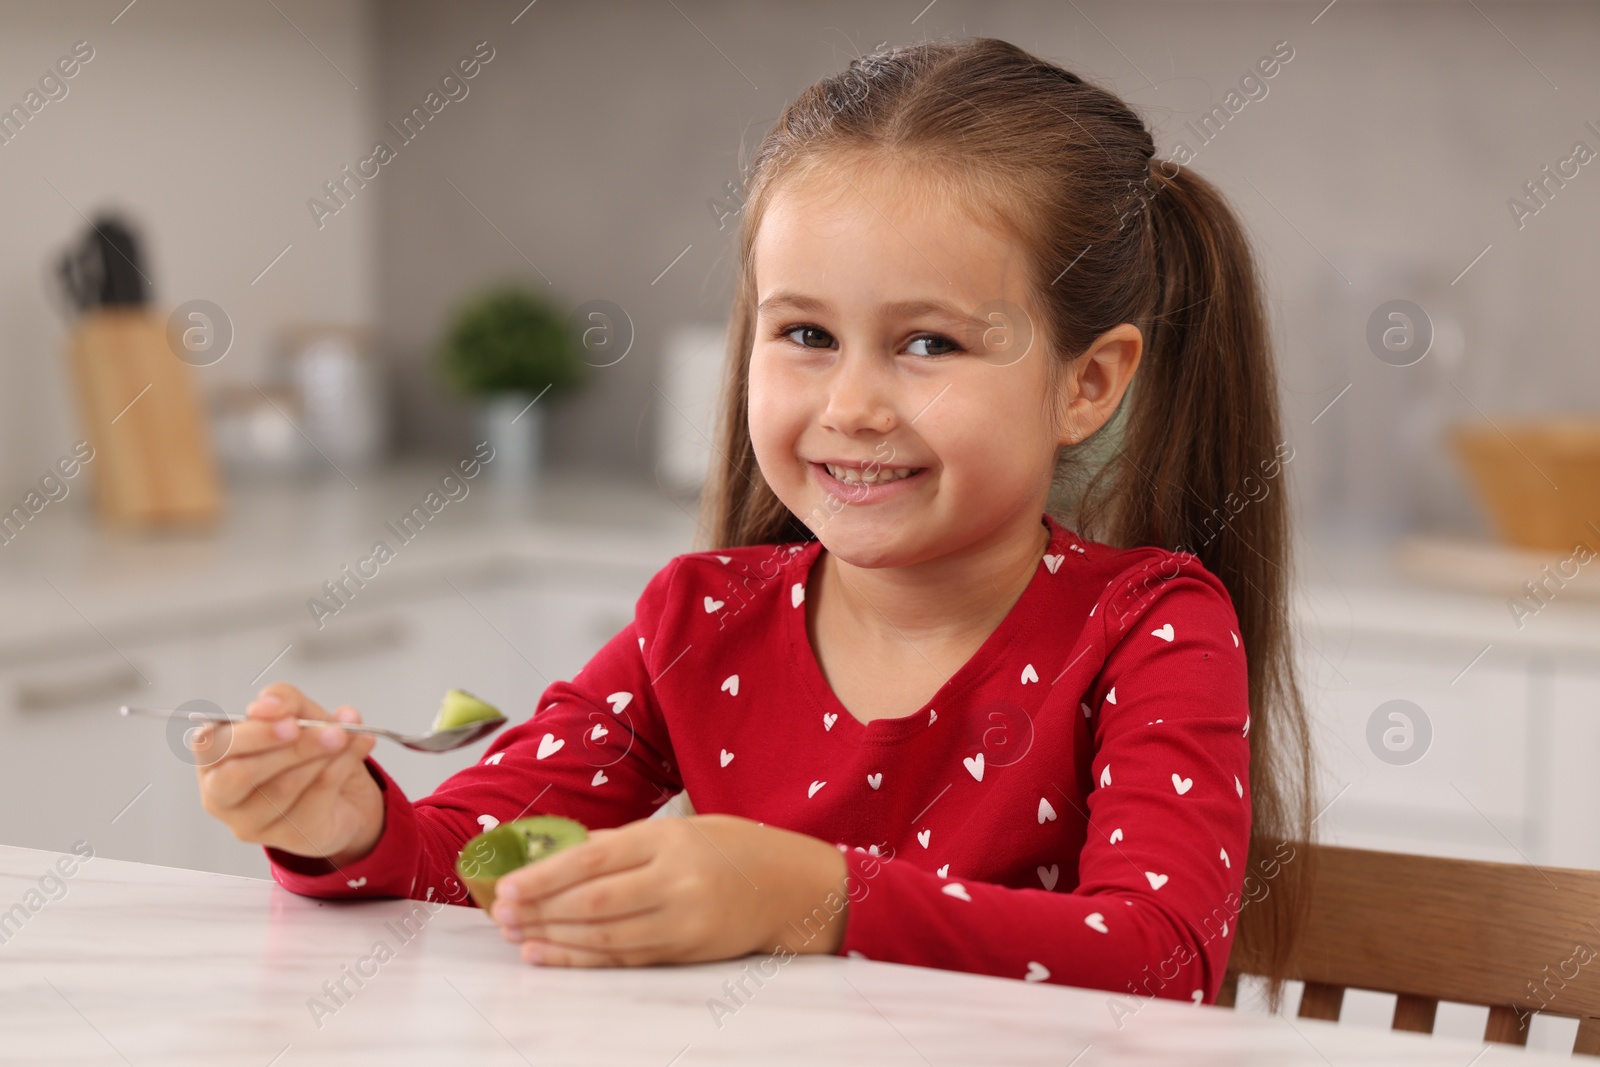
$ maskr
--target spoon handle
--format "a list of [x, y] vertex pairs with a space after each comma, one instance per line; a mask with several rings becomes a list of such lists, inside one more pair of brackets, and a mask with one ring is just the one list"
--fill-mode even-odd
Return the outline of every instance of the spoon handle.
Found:
[[[194, 722], [238, 723], [248, 721], [248, 716], [238, 717], [177, 709], [159, 709], [125, 706], [119, 708], [122, 715], [136, 714], [169, 718], [179, 716]], [[331, 726], [349, 731], [395, 737], [390, 730], [366, 724], [350, 723], [333, 720], [295, 719], [297, 723], [305, 727]]]

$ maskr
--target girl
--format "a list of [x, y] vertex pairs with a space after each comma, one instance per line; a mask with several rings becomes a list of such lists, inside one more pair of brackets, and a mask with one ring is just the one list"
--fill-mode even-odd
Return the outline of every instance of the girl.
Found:
[[[501, 733], [482, 760], [414, 803], [369, 755], [372, 739], [280, 720], [326, 714], [287, 684], [262, 691], [223, 758], [199, 769], [204, 804], [242, 839], [265, 844], [279, 884], [314, 897], [396, 896], [467, 903], [452, 866], [464, 841], [487, 826], [536, 812], [571, 816], [595, 830], [587, 842], [502, 878], [492, 917], [529, 962], [580, 967], [698, 961], [761, 953], [830, 953], [1202, 1002], [1215, 1000], [1236, 938], [1252, 939], [1251, 960], [1281, 967], [1302, 906], [1308, 832], [1308, 739], [1284, 622], [1288, 548], [1273, 364], [1251, 256], [1238, 223], [1210, 183], [1155, 158], [1151, 133], [1117, 97], [1007, 43], [983, 38], [878, 51], [802, 93], [767, 136], [749, 170], [718, 462], [703, 503], [711, 547], [675, 558], [642, 591], [634, 619], [572, 679], [551, 684], [529, 720]], [[685, 819], [643, 819], [682, 789], [701, 814]]]

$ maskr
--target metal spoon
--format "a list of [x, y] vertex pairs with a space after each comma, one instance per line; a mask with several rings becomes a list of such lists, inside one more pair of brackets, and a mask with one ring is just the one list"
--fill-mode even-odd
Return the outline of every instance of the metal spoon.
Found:
[[[508, 721], [503, 715], [495, 718], [480, 720], [450, 729], [410, 735], [366, 724], [341, 722], [336, 720], [296, 719], [300, 725], [308, 728], [330, 726], [353, 732], [373, 734], [393, 740], [410, 749], [427, 752], [445, 752], [467, 745], [497, 730]], [[248, 721], [248, 717], [234, 717], [177, 709], [156, 709], [124, 706], [119, 709], [122, 716], [135, 714], [168, 718], [183, 717], [194, 722], [210, 722], [233, 723]]]

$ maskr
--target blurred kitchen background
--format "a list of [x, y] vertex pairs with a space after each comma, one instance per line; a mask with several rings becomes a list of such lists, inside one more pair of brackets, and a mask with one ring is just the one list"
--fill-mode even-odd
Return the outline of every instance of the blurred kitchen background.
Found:
[[[0, 186], [7, 212], [0, 262], [0, 678], [0, 841], [63, 851], [86, 839], [100, 855], [264, 876], [265, 860], [201, 813], [180, 727], [118, 717], [117, 706], [241, 708], [265, 682], [282, 678], [382, 725], [425, 728], [446, 687], [467, 687], [523, 719], [549, 681], [568, 676], [626, 622], [645, 579], [691, 543], [731, 286], [740, 161], [799, 89], [878, 45], [949, 33], [1003, 37], [1110, 87], [1144, 111], [1164, 157], [1182, 143], [1235, 204], [1257, 244], [1276, 331], [1289, 462], [1264, 491], [1291, 493], [1299, 541], [1295, 618], [1324, 770], [1322, 832], [1346, 843], [1519, 862], [1600, 865], [1600, 607], [1595, 290], [1600, 271], [1600, 6], [1571, 2], [1017, 3], [995, 2], [376, 2], [109, 0], [0, 6]], [[377, 753], [416, 798], [481, 750], [425, 757], [384, 744]], [[1214, 112], [1276, 50], [1280, 66]]]

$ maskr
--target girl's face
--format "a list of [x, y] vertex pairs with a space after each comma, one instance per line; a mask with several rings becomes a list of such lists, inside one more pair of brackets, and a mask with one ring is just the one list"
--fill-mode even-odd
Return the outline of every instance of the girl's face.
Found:
[[[830, 171], [800, 187], [776, 189], [755, 239], [753, 257], [758, 309], [749, 374], [749, 427], [759, 468], [778, 498], [813, 530], [830, 553], [858, 567], [904, 566], [1017, 536], [1037, 537], [1058, 446], [1071, 439], [1059, 434], [1046, 399], [1048, 347], [1028, 296], [1022, 250], [901, 169]], [[851, 485], [841, 465], [877, 475], [878, 485]], [[1070, 390], [1072, 375], [1062, 374], [1062, 389]]]

